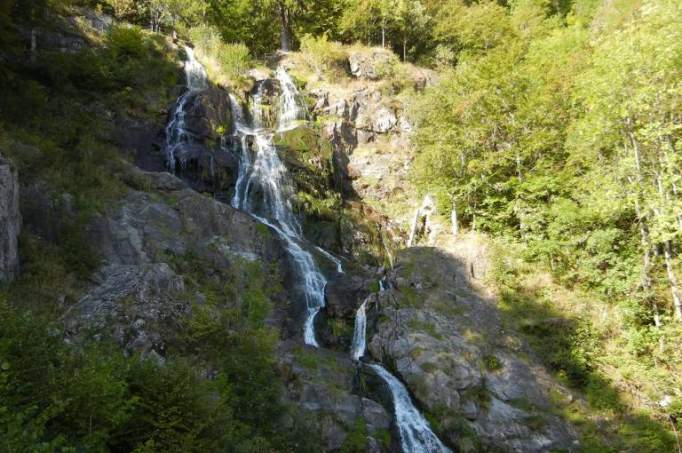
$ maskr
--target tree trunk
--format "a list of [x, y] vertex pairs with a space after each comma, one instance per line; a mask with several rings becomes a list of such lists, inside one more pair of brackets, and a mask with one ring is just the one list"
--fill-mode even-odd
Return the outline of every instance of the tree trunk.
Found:
[[674, 271], [672, 259], [672, 245], [670, 239], [664, 243], [664, 255], [668, 280], [671, 288], [671, 292], [673, 300], [675, 321], [682, 322], [682, 295], [680, 291], [677, 278]]
[[406, 52], [407, 40], [405, 39], [403, 39], [403, 61], [406, 62]]
[[280, 3], [278, 9], [279, 9], [280, 21], [281, 28], [280, 29], [280, 42], [281, 50], [285, 52], [289, 52], [291, 47], [290, 28], [290, 14], [288, 8], [284, 5]]
[[642, 288], [646, 294], [645, 299], [649, 305], [653, 307], [654, 323], [657, 328], [661, 327], [661, 321], [658, 307], [655, 298], [652, 293], [652, 286], [650, 274], [651, 264], [651, 254], [653, 248], [646, 219], [646, 214], [642, 212], [640, 201], [642, 191], [643, 181], [641, 155], [639, 144], [631, 130], [631, 120], [627, 121], [627, 133], [633, 149], [636, 167], [636, 185], [635, 212], [638, 220], [643, 251], [642, 280]]
[[382, 39], [382, 48], [385, 48], [386, 34], [385, 25], [382, 21], [381, 29]]
[[651, 256], [652, 246], [648, 229], [644, 219], [641, 214], [641, 212], [638, 201], [636, 204], [636, 214], [639, 219], [639, 227], [643, 251], [642, 270], [641, 283], [643, 290], [645, 293], [645, 298], [652, 307], [653, 308], [654, 322], [655, 327], [660, 328], [662, 324], [658, 307], [652, 291], [652, 286], [650, 274], [651, 264]]
[[458, 235], [459, 229], [458, 220], [457, 209], [453, 198], [452, 212], [451, 215], [451, 224], [452, 232], [453, 236], [457, 237]]

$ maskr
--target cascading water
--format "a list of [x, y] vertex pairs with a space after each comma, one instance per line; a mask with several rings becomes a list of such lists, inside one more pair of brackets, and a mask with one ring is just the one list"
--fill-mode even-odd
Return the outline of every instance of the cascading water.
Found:
[[364, 356], [366, 348], [366, 308], [368, 300], [366, 299], [357, 310], [355, 320], [354, 331], [351, 349], [351, 356], [353, 360], [358, 361]]
[[176, 169], [176, 162], [175, 153], [179, 146], [192, 143], [194, 139], [193, 135], [186, 128], [186, 115], [191, 103], [195, 101], [195, 94], [208, 88], [208, 81], [207, 74], [204, 68], [196, 59], [193, 48], [184, 47], [187, 58], [184, 65], [187, 89], [177, 100], [175, 109], [171, 120], [166, 127], [166, 146], [165, 148], [167, 165], [173, 173]]
[[[450, 452], [431, 430], [429, 424], [414, 405], [406, 388], [400, 381], [379, 364], [374, 363], [369, 366], [387, 385], [391, 393], [394, 407], [395, 420], [400, 436], [401, 448], [404, 453], [445, 453]], [[366, 314], [368, 299], [366, 299], [357, 310], [356, 314], [351, 353], [353, 360], [358, 361], [364, 356], [366, 347]], [[380, 293], [389, 290], [389, 285], [383, 278], [380, 282]]]
[[316, 247], [316, 249], [330, 261], [336, 265], [336, 269], [338, 273], [344, 273], [343, 266], [341, 262], [338, 258], [334, 256], [330, 253], [320, 247]]
[[413, 404], [407, 390], [403, 384], [380, 365], [378, 364], [370, 364], [369, 366], [375, 371], [377, 375], [385, 381], [391, 391], [394, 407], [395, 421], [399, 432], [402, 451], [405, 453], [434, 453], [451, 452], [438, 438], [431, 430], [429, 424]]
[[297, 121], [301, 119], [301, 108], [298, 102], [298, 92], [292, 79], [284, 68], [280, 67], [276, 70], [276, 77], [279, 81], [282, 89], [282, 101], [280, 111], [280, 130], [289, 130], [296, 127]]
[[[253, 98], [252, 126], [246, 125], [241, 107], [235, 98], [231, 98], [235, 121], [235, 133], [240, 138], [241, 150], [238, 178], [232, 203], [233, 207], [246, 211], [263, 223], [271, 227], [285, 242], [295, 268], [302, 281], [302, 291], [306, 305], [306, 319], [304, 325], [304, 340], [307, 345], [318, 346], [315, 336], [314, 325], [315, 317], [324, 305], [324, 291], [327, 281], [320, 271], [312, 255], [304, 249], [301, 225], [293, 212], [291, 203], [294, 193], [292, 181], [273, 144], [273, 133], [287, 131], [296, 127], [295, 121], [299, 119], [301, 110], [296, 101], [298, 94], [294, 85], [285, 70], [279, 68], [276, 73], [282, 90], [282, 103], [276, 132], [269, 130], [264, 125], [261, 99], [262, 94], [259, 88]], [[329, 258], [342, 270], [340, 262], [328, 252], [320, 250]], [[254, 152], [250, 151], [248, 144], [250, 138], [253, 142]]]
[[[318, 347], [314, 329], [315, 317], [324, 305], [324, 291], [327, 281], [320, 271], [311, 254], [305, 250], [301, 226], [292, 209], [293, 186], [287, 170], [279, 158], [273, 139], [274, 133], [294, 129], [301, 115], [294, 84], [283, 69], [279, 68], [276, 73], [282, 89], [282, 103], [276, 132], [267, 129], [264, 125], [261, 101], [262, 95], [259, 89], [253, 99], [252, 125], [248, 126], [242, 107], [234, 96], [230, 97], [234, 121], [235, 135], [239, 140], [241, 153], [238, 178], [232, 203], [233, 207], [244, 210], [264, 224], [272, 228], [285, 242], [295, 268], [300, 277], [307, 310], [304, 326], [304, 340], [306, 344]], [[369, 364], [378, 376], [385, 381], [392, 394], [396, 424], [399, 431], [402, 451], [406, 453], [439, 453], [450, 452], [431, 430], [428, 423], [414, 406], [404, 385], [379, 364]], [[173, 146], [183, 143], [191, 143], [192, 136], [184, 129], [185, 110], [191, 94], [206, 88], [206, 73], [196, 60], [191, 49], [186, 49], [188, 57], [185, 68], [189, 90], [178, 101], [174, 117], [168, 127], [169, 166], [174, 167]], [[366, 322], [367, 298], [359, 308], [356, 317], [351, 356], [357, 362], [366, 352]], [[344, 272], [340, 260], [318, 246], [318, 251], [335, 264], [339, 273]], [[380, 282], [380, 292], [386, 291], [389, 286], [383, 278]], [[249, 142], [253, 143], [254, 152], [250, 150]]]

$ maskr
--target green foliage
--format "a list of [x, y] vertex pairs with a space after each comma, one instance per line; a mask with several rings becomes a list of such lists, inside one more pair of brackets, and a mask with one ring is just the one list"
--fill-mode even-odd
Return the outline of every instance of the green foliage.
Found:
[[486, 370], [493, 372], [501, 370], [503, 366], [502, 362], [494, 355], [487, 355], [483, 357], [483, 362]]
[[200, 25], [189, 30], [189, 36], [192, 41], [197, 47], [204, 63], [207, 67], [210, 75], [213, 79], [224, 84], [236, 83], [246, 76], [247, 71], [254, 65], [248, 48], [245, 44], [239, 43], [228, 43], [224, 42], [219, 33], [217, 28], [204, 25]]
[[368, 441], [368, 432], [365, 420], [362, 418], [357, 418], [352, 430], [348, 434], [341, 447], [340, 452], [343, 453], [362, 453], [367, 451]]
[[311, 35], [304, 35], [301, 39], [300, 49], [305, 57], [305, 61], [309, 65], [311, 69], [317, 72], [327, 72], [331, 70], [337, 69], [345, 70], [347, 57], [347, 53], [343, 46], [336, 42], [330, 41], [326, 35], [319, 37], [315, 37]]

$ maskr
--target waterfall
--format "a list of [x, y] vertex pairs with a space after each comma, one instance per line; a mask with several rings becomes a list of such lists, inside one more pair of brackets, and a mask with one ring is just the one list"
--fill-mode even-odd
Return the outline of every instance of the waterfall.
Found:
[[358, 309], [356, 313], [353, 338], [352, 341], [351, 354], [352, 360], [359, 361], [364, 356], [366, 348], [366, 308], [368, 300], [366, 298]]
[[329, 260], [336, 265], [337, 271], [339, 273], [344, 273], [344, 270], [341, 261], [336, 257], [322, 248], [320, 247], [316, 247], [317, 250]]
[[179, 146], [193, 143], [194, 138], [191, 133], [186, 128], [186, 114], [191, 104], [196, 98], [195, 94], [208, 88], [208, 79], [207, 74], [203, 66], [196, 60], [193, 49], [186, 46], [184, 49], [187, 57], [184, 66], [187, 90], [178, 98], [174, 112], [171, 120], [166, 127], [166, 146], [165, 148], [167, 165], [173, 173], [176, 169], [176, 162], [175, 153]]
[[[276, 131], [269, 131], [264, 123], [262, 108], [262, 95], [260, 86], [253, 97], [252, 123], [250, 128], [246, 123], [241, 107], [235, 98], [231, 96], [231, 100], [235, 122], [235, 134], [240, 139], [241, 151], [238, 178], [231, 206], [247, 212], [264, 224], [269, 226], [284, 240], [294, 268], [301, 281], [301, 287], [306, 306], [306, 319], [304, 325], [304, 340], [306, 344], [317, 347], [314, 328], [314, 319], [324, 305], [324, 291], [327, 281], [320, 271], [313, 257], [303, 246], [304, 240], [300, 223], [293, 212], [291, 201], [294, 195], [294, 186], [287, 169], [280, 159], [273, 141], [274, 133], [291, 130], [297, 126], [293, 123], [299, 119], [301, 110], [296, 101], [298, 94], [292, 81], [284, 69], [280, 68], [276, 72], [282, 91], [280, 113]], [[324, 255], [334, 261], [342, 273], [341, 263], [329, 253], [323, 250]], [[249, 138], [253, 143], [254, 152], [249, 149]]]
[[404, 453], [427, 453], [450, 452], [431, 430], [427, 421], [412, 403], [409, 393], [403, 384], [380, 365], [378, 364], [370, 364], [369, 366], [375, 371], [377, 375], [385, 381], [389, 388], [392, 395], [395, 417], [395, 421], [399, 432], [401, 444], [401, 448]]
[[[444, 453], [451, 451], [443, 445], [436, 435], [432, 432], [428, 423], [411, 401], [410, 395], [404, 385], [395, 377], [379, 364], [375, 363], [368, 365], [387, 385], [391, 393], [394, 407], [394, 415], [396, 424], [398, 428], [403, 453]], [[366, 298], [356, 312], [354, 331], [351, 350], [351, 356], [353, 360], [358, 361], [364, 356], [366, 348], [366, 311], [369, 298]], [[382, 294], [391, 287], [385, 279], [381, 279], [379, 283]]]
[[[304, 343], [318, 347], [315, 335], [314, 322], [316, 316], [324, 305], [324, 291], [327, 281], [319, 269], [312, 255], [306, 250], [301, 225], [293, 211], [291, 201], [294, 195], [294, 186], [287, 169], [282, 162], [273, 143], [273, 134], [294, 129], [302, 114], [297, 101], [298, 95], [295, 86], [286, 72], [280, 67], [276, 73], [282, 89], [281, 104], [276, 130], [268, 130], [263, 120], [262, 95], [259, 87], [253, 98], [252, 124], [248, 124], [241, 105], [234, 96], [229, 96], [234, 120], [234, 135], [238, 140], [240, 150], [239, 173], [231, 203], [233, 207], [247, 212], [260, 222], [270, 227], [284, 242], [291, 259], [293, 267], [299, 278], [306, 305], [306, 318], [304, 324]], [[403, 452], [408, 453], [420, 453], [449, 452], [430, 429], [428, 423], [414, 406], [404, 385], [378, 363], [370, 366], [387, 385], [391, 392], [394, 406], [396, 424], [398, 428]], [[206, 73], [195, 59], [191, 49], [187, 49], [188, 58], [185, 67], [189, 91], [178, 100], [175, 116], [169, 125], [169, 165], [174, 169], [173, 144], [191, 143], [191, 136], [184, 129], [185, 109], [191, 94], [206, 87]], [[351, 355], [356, 362], [364, 355], [366, 348], [366, 313], [369, 297], [357, 310]], [[317, 247], [318, 251], [336, 265], [337, 272], [342, 273], [343, 268], [340, 260], [322, 248]], [[383, 278], [380, 282], [380, 291], [385, 292], [389, 286]]]
[[301, 119], [301, 107], [300, 107], [297, 99], [299, 96], [298, 92], [291, 78], [284, 68], [278, 67], [276, 73], [276, 77], [280, 84], [282, 91], [282, 101], [280, 109], [280, 131], [295, 128], [297, 120]]

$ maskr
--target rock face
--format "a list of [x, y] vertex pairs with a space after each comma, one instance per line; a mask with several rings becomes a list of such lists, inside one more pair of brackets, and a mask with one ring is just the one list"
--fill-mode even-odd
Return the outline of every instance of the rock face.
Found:
[[297, 404], [315, 415], [315, 419], [320, 426], [324, 443], [322, 451], [339, 451], [347, 438], [358, 422], [363, 422], [367, 429], [367, 438], [368, 446], [374, 446], [373, 452], [388, 451], [387, 440], [391, 423], [391, 417], [379, 403], [350, 392], [356, 384], [355, 367], [346, 353], [340, 353], [322, 349], [307, 348], [293, 342], [283, 342], [280, 347], [278, 365], [286, 381], [288, 400]]
[[214, 143], [219, 142], [222, 136], [231, 134], [232, 120], [232, 114], [228, 94], [222, 89], [211, 85], [208, 89], [194, 94], [188, 102], [189, 107], [186, 113], [185, 119], [186, 123], [186, 129], [191, 133], [202, 143]]
[[357, 78], [368, 80], [378, 80], [385, 75], [391, 64], [397, 61], [397, 57], [389, 50], [378, 48], [356, 51], [350, 54], [349, 59], [351, 74]]
[[182, 294], [185, 288], [185, 277], [176, 274], [169, 264], [176, 260], [194, 259], [207, 265], [207, 269], [214, 268], [225, 270], [237, 269], [242, 261], [256, 261], [283, 266], [286, 255], [275, 235], [248, 216], [224, 204], [195, 192], [179, 179], [167, 173], [150, 173], [132, 169], [129, 179], [146, 188], [147, 192], [133, 191], [121, 202], [96, 218], [89, 227], [88, 234], [94, 248], [100, 252], [104, 262], [96, 278], [96, 284], [70, 311], [69, 331], [74, 334], [83, 329], [104, 329], [113, 334], [127, 351], [138, 351], [163, 358], [166, 342], [177, 333], [172, 327], [173, 321], [188, 315], [191, 309], [186, 294]]
[[191, 143], [181, 144], [174, 149], [175, 158], [179, 164], [176, 168], [177, 174], [189, 182], [192, 188], [200, 192], [208, 192], [213, 194], [224, 201], [228, 200], [237, 177], [237, 161], [228, 146], [223, 142], [223, 138], [232, 135], [232, 114], [228, 93], [223, 89], [209, 84], [208, 89], [189, 94], [186, 104], [184, 119], [185, 131], [192, 136]]
[[444, 440], [462, 451], [488, 450], [518, 452], [542, 452], [554, 450], [577, 451], [576, 434], [568, 423], [553, 413], [549, 393], [568, 394], [567, 390], [554, 382], [542, 368], [526, 357], [528, 352], [512, 332], [505, 331], [497, 311], [491, 302], [478, 295], [469, 283], [471, 264], [434, 248], [411, 248], [400, 252], [395, 269], [391, 274], [393, 288], [380, 295], [378, 319], [368, 347], [373, 357], [392, 367], [410, 389], [421, 407], [438, 422], [434, 429]]
[[21, 228], [21, 216], [19, 210], [19, 186], [17, 172], [9, 161], [0, 156], [0, 282], [9, 282], [17, 275], [19, 268], [18, 243], [18, 238]]

